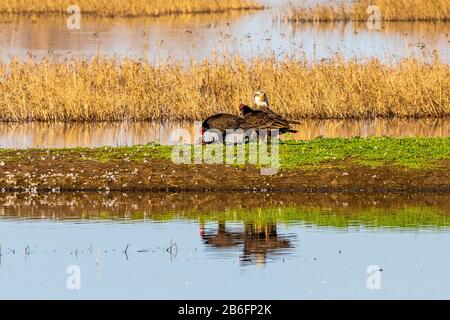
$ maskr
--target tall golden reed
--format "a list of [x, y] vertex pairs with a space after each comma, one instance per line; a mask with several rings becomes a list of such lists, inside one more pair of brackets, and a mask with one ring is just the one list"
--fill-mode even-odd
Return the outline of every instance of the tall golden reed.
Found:
[[0, 0], [0, 13], [7, 14], [32, 14], [37, 15], [60, 14], [65, 14], [68, 7], [74, 4], [79, 6], [83, 14], [108, 17], [121, 16], [135, 17], [140, 16], [158, 16], [170, 14], [206, 13], [221, 12], [236, 10], [262, 9], [264, 7], [254, 0], [228, 0], [224, 1], [220, 0], [75, 0]]
[[341, 0], [337, 5], [321, 3], [314, 6], [298, 5], [289, 5], [284, 8], [284, 19], [292, 22], [335, 21], [366, 21], [372, 12], [368, 12], [369, 6], [374, 5], [378, 6], [380, 10], [382, 20], [387, 21], [450, 21], [450, 4], [448, 0], [357, 0], [350, 3]]
[[293, 58], [286, 58], [280, 61], [273, 58], [255, 58], [249, 62], [239, 58], [226, 58], [215, 61], [192, 62], [189, 66], [171, 63], [156, 66], [130, 59], [121, 61], [111, 58], [96, 58], [90, 61], [82, 60], [54, 61], [50, 60], [32, 61], [23, 61], [16, 59], [0, 65], [0, 121], [96, 121], [113, 120], [202, 119], [214, 113], [223, 112], [238, 114], [239, 103], [251, 104], [253, 92], [258, 88], [266, 91], [274, 110], [289, 118], [358, 118], [381, 117], [439, 117], [450, 116], [450, 66], [436, 58], [429, 64], [409, 57], [395, 65], [384, 64], [375, 59], [364, 61], [347, 61], [338, 56], [329, 60], [311, 63]]

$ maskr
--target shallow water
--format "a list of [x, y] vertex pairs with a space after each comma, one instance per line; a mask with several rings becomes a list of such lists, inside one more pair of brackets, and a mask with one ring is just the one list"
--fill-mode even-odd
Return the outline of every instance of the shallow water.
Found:
[[30, 19], [26, 18], [8, 19], [1, 24], [0, 41], [1, 56], [5, 61], [11, 56], [28, 57], [30, 54], [39, 58], [53, 56], [65, 58], [72, 55], [79, 56], [92, 56], [98, 54], [113, 56], [145, 58], [154, 63], [163, 62], [169, 57], [178, 60], [182, 60], [211, 58], [213, 52], [239, 54], [247, 58], [262, 55], [274, 54], [277, 58], [286, 54], [304, 56], [310, 59], [328, 58], [338, 53], [346, 57], [367, 58], [376, 57], [384, 61], [392, 62], [400, 58], [413, 56], [429, 58], [435, 49], [439, 53], [442, 60], [450, 63], [449, 46], [449, 23], [385, 23], [380, 31], [370, 31], [364, 23], [354, 24], [324, 24], [304, 23], [294, 24], [280, 21], [280, 5], [286, 1], [281, 1], [270, 9], [260, 11], [226, 14], [174, 16], [155, 18], [129, 18], [101, 19], [82, 16], [81, 30], [68, 30], [66, 26], [67, 17]]
[[[450, 217], [449, 195], [427, 194], [337, 195], [275, 194], [94, 194], [47, 194], [39, 196], [0, 194], [0, 241], [1, 245], [0, 298], [71, 298], [220, 299], [369, 298], [450, 298], [450, 257], [448, 253]], [[66, 284], [69, 275], [66, 270], [71, 266], [79, 269], [81, 290], [69, 290]], [[380, 268], [380, 289], [368, 290], [367, 283], [369, 266]]]
[[[127, 146], [157, 142], [163, 144], [175, 144], [171, 137], [175, 130], [187, 129], [194, 138], [194, 122], [176, 122], [170, 121], [161, 123], [132, 122], [68, 123], [0, 123], [0, 148], [38, 148], [45, 147], [52, 148], [75, 147], [122, 146]], [[357, 136], [362, 137], [384, 136], [395, 137], [450, 137], [450, 119], [446, 118], [438, 119], [397, 119], [343, 120], [304, 120], [302, 124], [293, 126], [300, 132], [289, 135], [289, 139], [302, 140], [310, 140], [320, 136], [329, 138], [342, 137], [348, 138]]]

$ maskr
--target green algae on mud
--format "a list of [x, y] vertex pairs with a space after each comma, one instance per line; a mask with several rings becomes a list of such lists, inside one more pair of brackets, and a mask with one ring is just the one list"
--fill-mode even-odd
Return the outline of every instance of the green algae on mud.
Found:
[[[383, 138], [354, 138], [350, 139], [340, 138], [325, 139], [319, 138], [308, 141], [280, 141], [280, 165], [284, 168], [293, 168], [307, 166], [314, 166], [337, 160], [351, 160], [356, 162], [373, 166], [380, 166], [389, 163], [414, 168], [423, 168], [435, 165], [440, 160], [450, 159], [450, 138]], [[56, 149], [32, 149], [26, 150], [0, 149], [0, 159], [25, 158], [31, 156], [45, 156], [60, 157], [70, 156], [104, 162], [119, 160], [142, 161], [153, 159], [160, 159], [171, 160], [173, 146], [166, 146], [155, 144], [119, 147], [78, 148]]]
[[365, 164], [369, 164], [373, 166], [381, 166], [387, 162], [413, 168], [417, 168], [431, 166], [439, 160], [450, 159], [450, 138], [404, 138], [400, 139], [388, 138], [369, 138], [365, 139], [359, 138], [347, 139], [337, 138], [335, 139], [316, 139], [311, 141], [297, 142], [286, 142], [282, 144], [281, 151], [281, 165], [288, 168], [293, 168], [304, 165], [313, 164], [320, 164], [328, 161], [350, 159]]
[[[192, 161], [184, 164], [177, 164], [172, 161], [173, 146], [166, 146], [150, 144], [141, 146], [61, 149], [0, 150], [0, 189], [11, 191], [96, 191], [100, 190], [119, 191], [126, 191], [239, 190], [292, 190], [310, 192], [351, 191], [450, 191], [450, 138], [366, 138], [340, 139], [317, 139], [310, 141], [284, 141], [279, 144], [280, 169], [271, 176], [262, 176], [259, 168], [263, 165], [241, 164], [196, 164]], [[209, 146], [224, 151], [222, 145]], [[187, 145], [188, 150], [194, 150], [193, 146]]]

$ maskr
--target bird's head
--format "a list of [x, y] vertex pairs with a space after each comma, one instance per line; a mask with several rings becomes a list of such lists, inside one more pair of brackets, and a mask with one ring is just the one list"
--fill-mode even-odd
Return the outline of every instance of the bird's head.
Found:
[[256, 91], [254, 95], [254, 101], [255, 105], [259, 108], [264, 107], [268, 108], [269, 106], [267, 95], [262, 91]]
[[241, 104], [239, 107], [242, 115], [245, 115], [251, 112], [253, 110], [250, 107], [244, 104]]

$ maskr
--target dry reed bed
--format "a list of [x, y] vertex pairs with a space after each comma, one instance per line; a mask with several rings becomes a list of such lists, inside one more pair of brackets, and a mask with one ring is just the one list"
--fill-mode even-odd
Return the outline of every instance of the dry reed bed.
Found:
[[381, 117], [439, 117], [450, 116], [450, 66], [436, 58], [428, 63], [411, 58], [406, 59], [394, 65], [384, 64], [375, 59], [365, 61], [347, 60], [337, 56], [329, 60], [311, 63], [291, 57], [280, 61], [273, 58], [258, 58], [248, 61], [238, 58], [226, 58], [215, 61], [193, 62], [188, 66], [171, 63], [156, 66], [130, 59], [96, 58], [92, 60], [69, 60], [65, 61], [43, 60], [38, 61], [13, 59], [7, 63], [0, 63], [0, 121], [110, 121], [115, 120], [200, 119], [218, 112], [238, 113], [238, 104], [245, 102], [250, 104], [253, 91], [259, 89], [266, 90], [274, 110], [290, 118], [358, 118]]
[[380, 10], [382, 21], [450, 21], [450, 5], [448, 0], [378, 0], [374, 1], [370, 0], [357, 0], [350, 3], [341, 1], [334, 5], [325, 3], [313, 6], [297, 5], [288, 4], [283, 11], [283, 19], [292, 22], [306, 22], [321, 21], [325, 22], [338, 21], [367, 21], [373, 11], [367, 9], [372, 5], [377, 5]]
[[253, 0], [229, 0], [225, 1], [219, 0], [75, 0], [2, 0], [0, 3], [0, 14], [7, 14], [43, 15], [56, 14], [66, 14], [67, 8], [74, 4], [79, 6], [82, 14], [111, 17], [120, 16], [132, 17], [143, 16], [159, 16], [173, 14], [210, 13], [223, 12], [235, 10], [241, 10], [264, 9], [262, 5]]

